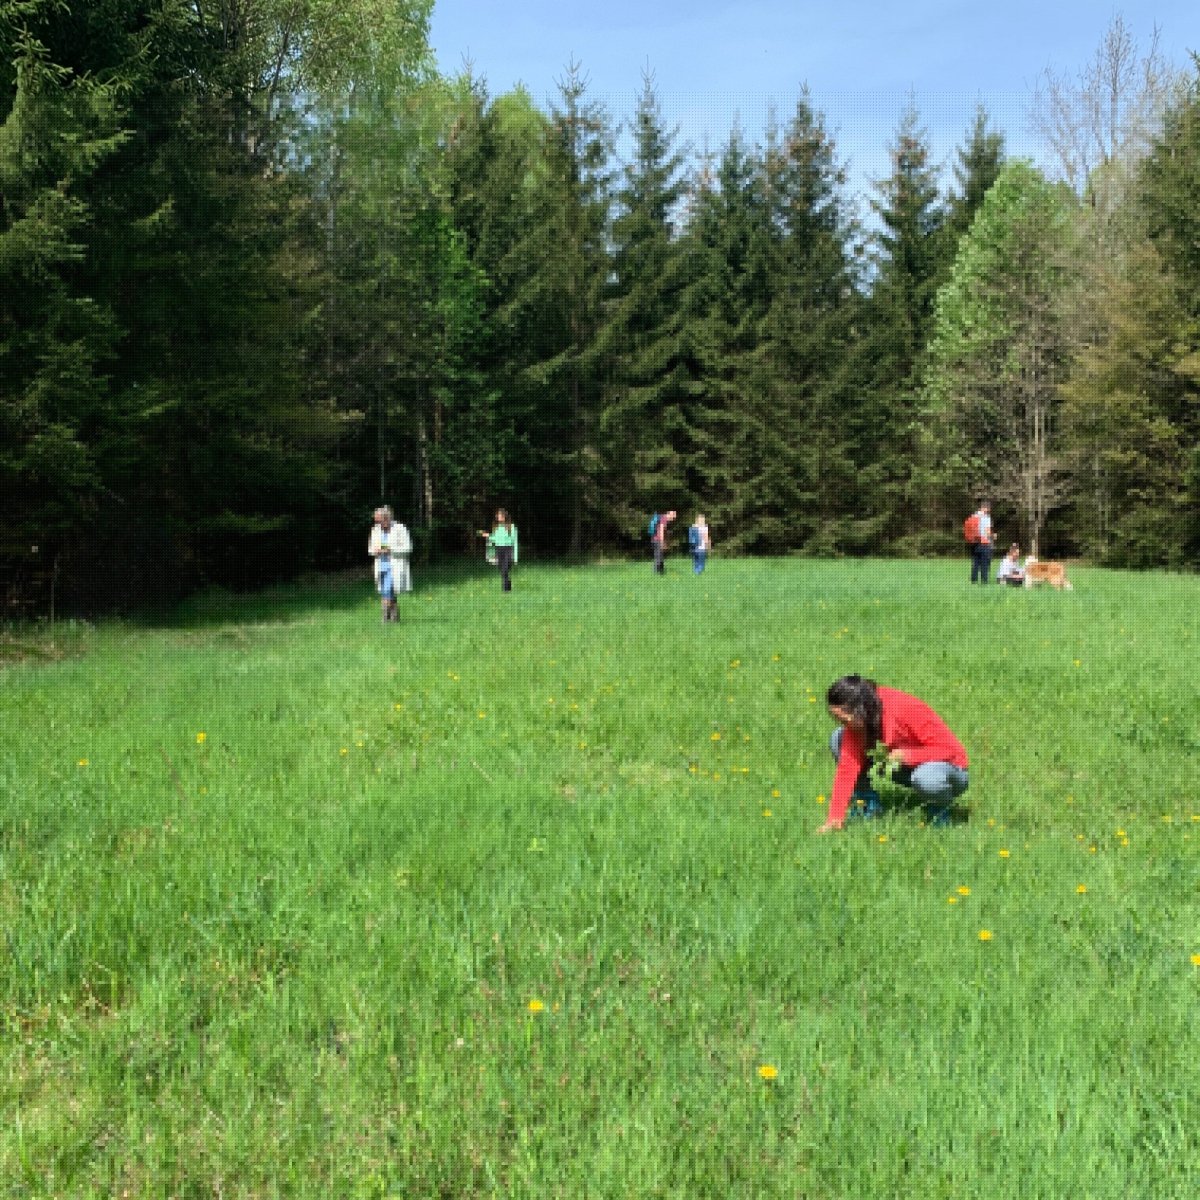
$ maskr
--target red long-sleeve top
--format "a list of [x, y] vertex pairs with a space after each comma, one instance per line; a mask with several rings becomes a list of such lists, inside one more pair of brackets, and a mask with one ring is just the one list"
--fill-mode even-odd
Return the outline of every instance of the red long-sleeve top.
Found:
[[[915, 767], [927, 762], [946, 762], [963, 769], [968, 768], [968, 757], [964, 747], [934, 710], [917, 698], [895, 689], [881, 686], [877, 689], [882, 705], [882, 741], [889, 751], [900, 751], [903, 766]], [[827, 816], [830, 824], [839, 825], [844, 821], [854, 787], [868, 759], [864, 735], [845, 727]]]

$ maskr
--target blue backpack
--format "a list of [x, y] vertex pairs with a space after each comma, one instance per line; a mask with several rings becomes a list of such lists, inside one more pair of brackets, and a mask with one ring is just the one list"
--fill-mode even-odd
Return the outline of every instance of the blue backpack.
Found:
[[699, 525], [694, 525], [689, 528], [689, 547], [694, 550], [701, 548], [702, 542]]
[[657, 532], [660, 520], [660, 515], [656, 511], [650, 518], [648, 525], [648, 533], [652, 538]]

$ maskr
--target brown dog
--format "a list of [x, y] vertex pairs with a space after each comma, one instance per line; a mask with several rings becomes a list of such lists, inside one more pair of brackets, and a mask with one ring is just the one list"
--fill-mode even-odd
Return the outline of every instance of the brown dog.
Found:
[[1029, 588], [1041, 583], [1046, 583], [1058, 590], [1072, 590], [1072, 586], [1066, 575], [1065, 567], [1061, 562], [1051, 561], [1042, 562], [1031, 557], [1026, 562], [1024, 568], [1024, 586]]

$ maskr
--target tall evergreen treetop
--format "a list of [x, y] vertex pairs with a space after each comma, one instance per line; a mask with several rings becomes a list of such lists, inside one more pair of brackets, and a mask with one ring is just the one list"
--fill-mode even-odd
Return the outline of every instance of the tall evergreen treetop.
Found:
[[989, 127], [989, 115], [981, 103], [977, 108], [973, 125], [967, 140], [957, 151], [958, 160], [953, 169], [956, 187], [948, 200], [946, 224], [955, 242], [965, 233], [988, 191], [998, 176], [1005, 160], [1005, 139], [1003, 133]]

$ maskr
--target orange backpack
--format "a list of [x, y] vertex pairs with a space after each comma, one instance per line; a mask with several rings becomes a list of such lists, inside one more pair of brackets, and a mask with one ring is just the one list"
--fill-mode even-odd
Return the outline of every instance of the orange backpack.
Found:
[[974, 513], [964, 520], [963, 532], [966, 542], [973, 545], [980, 543], [980, 523], [978, 513]]

